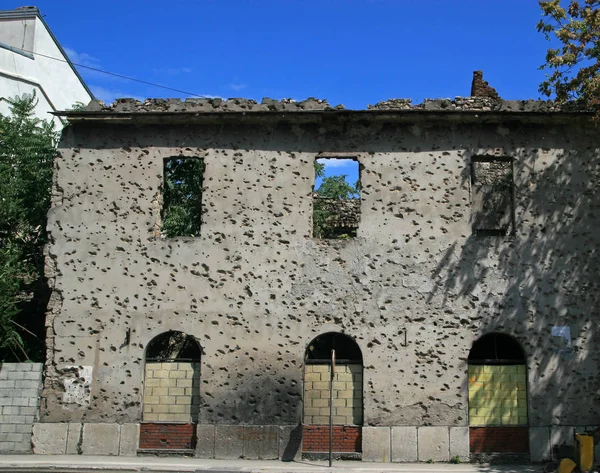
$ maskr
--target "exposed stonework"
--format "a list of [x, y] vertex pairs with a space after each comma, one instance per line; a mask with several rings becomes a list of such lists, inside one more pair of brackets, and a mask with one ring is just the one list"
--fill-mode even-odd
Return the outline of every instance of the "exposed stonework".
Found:
[[[225, 100], [218, 98], [189, 98], [183, 101], [179, 99], [147, 99], [143, 102], [133, 99], [123, 98], [108, 105], [98, 100], [92, 101], [82, 112], [70, 112], [69, 116], [82, 118], [91, 114], [120, 114], [143, 113], [155, 114], [166, 113], [192, 113], [196, 114], [233, 113], [298, 112], [353, 112], [342, 105], [331, 106], [326, 100], [311, 98], [298, 102], [291, 99], [277, 100], [264, 98], [261, 103], [250, 99], [233, 98]], [[393, 98], [367, 107], [367, 111], [438, 111], [442, 112], [461, 111], [538, 112], [581, 111], [581, 105], [574, 103], [559, 105], [552, 101], [536, 100], [503, 100], [486, 95], [465, 97], [455, 97], [455, 99], [425, 99], [421, 104], [412, 104], [412, 99], [404, 98]]]
[[[447, 460], [453, 448], [462, 456], [468, 442], [468, 355], [475, 339], [497, 330], [518, 339], [527, 356], [528, 402], [527, 414], [535, 460], [549, 453], [549, 426], [600, 425], [597, 309], [600, 305], [600, 212], [597, 135], [586, 114], [562, 114], [551, 102], [500, 102], [477, 97], [429, 102], [404, 111], [405, 102], [385, 103], [370, 111], [324, 110], [264, 110], [216, 110], [187, 114], [156, 111], [156, 103], [122, 102], [113, 109], [70, 113], [72, 124], [62, 136], [48, 229], [51, 238], [47, 251], [56, 297], [48, 313], [49, 354], [42, 417], [43, 422], [139, 423], [143, 415], [145, 347], [156, 336], [172, 329], [194, 336], [202, 346], [199, 421], [206, 444], [195, 448], [206, 456], [256, 455], [255, 439], [279, 425], [291, 439], [302, 421], [306, 345], [323, 332], [342, 332], [357, 341], [363, 356], [363, 423], [370, 428], [363, 437], [363, 456], [375, 460], [410, 457], [414, 449], [394, 453], [378, 444], [381, 435], [393, 447], [393, 428], [414, 427], [418, 432], [402, 432], [419, 443], [418, 458]], [[349, 154], [361, 164], [361, 216], [355, 239], [325, 241], [312, 238], [314, 161], [325, 153]], [[159, 233], [163, 159], [174, 156], [204, 158], [203, 220], [200, 237], [165, 239]], [[472, 229], [471, 162], [481, 156], [510, 156], [514, 165], [515, 229], [511, 236], [479, 237]], [[80, 378], [91, 369], [88, 403], [64, 402], [70, 378]], [[569, 349], [557, 349], [552, 327], [570, 327]], [[274, 454], [276, 433], [264, 436]], [[298, 451], [278, 444], [290, 457]], [[164, 107], [188, 107], [188, 101]]]
[[473, 77], [471, 91], [471, 97], [487, 97], [491, 99], [496, 100], [500, 99], [500, 98], [496, 90], [488, 84], [488, 82], [483, 80], [483, 71], [473, 71]]

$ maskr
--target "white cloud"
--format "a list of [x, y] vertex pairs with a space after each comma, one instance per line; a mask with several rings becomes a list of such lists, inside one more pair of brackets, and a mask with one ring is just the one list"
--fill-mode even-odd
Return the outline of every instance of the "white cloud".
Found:
[[68, 47], [64, 47], [63, 49], [71, 61], [76, 64], [89, 67], [95, 67], [95, 68], [99, 67], [100, 61], [99, 59], [92, 56], [86, 53], [80, 53]]
[[132, 98], [143, 102], [145, 98], [138, 96], [116, 89], [108, 89], [104, 87], [95, 85], [90, 85], [90, 89], [97, 99], [103, 101], [107, 104], [112, 103], [117, 98]]
[[349, 166], [357, 165], [355, 160], [351, 159], [339, 158], [322, 158], [317, 160], [317, 163], [324, 164], [326, 168], [339, 168]]
[[248, 85], [244, 83], [231, 83], [227, 85], [227, 87], [235, 91], [239, 91], [243, 89], [247, 88]]

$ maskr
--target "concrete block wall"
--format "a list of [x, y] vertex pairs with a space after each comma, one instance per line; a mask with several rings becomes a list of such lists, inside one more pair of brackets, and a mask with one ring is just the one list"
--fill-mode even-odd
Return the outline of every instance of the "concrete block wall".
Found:
[[469, 424], [474, 426], [497, 425], [527, 425], [528, 421], [527, 412], [526, 375], [526, 365], [499, 366], [489, 365], [474, 365], [469, 367], [468, 393], [469, 397]]
[[362, 460], [376, 462], [427, 462], [431, 461], [440, 462], [447, 462], [453, 458], [459, 458], [463, 461], [469, 461], [469, 433], [467, 427], [427, 426], [420, 427], [408, 426], [397, 426], [395, 427], [362, 427]]
[[145, 373], [143, 407], [143, 421], [148, 422], [197, 422], [200, 399], [200, 363], [188, 362], [164, 362], [162, 363], [147, 363]]
[[114, 423], [36, 423], [33, 427], [33, 434], [31, 441], [34, 454], [79, 454], [90, 455], [135, 456], [138, 449], [140, 424], [134, 423], [118, 424]]
[[0, 367], [0, 453], [20, 453], [31, 452], [31, 440], [33, 424], [38, 419], [39, 407], [39, 397], [42, 384], [42, 373], [43, 365], [39, 363], [2, 363]]
[[[338, 365], [335, 369], [333, 384], [333, 423], [337, 425], [362, 425], [363, 419], [363, 401], [362, 397], [363, 387], [363, 370], [362, 365]], [[329, 390], [330, 372], [330, 365], [305, 365], [304, 387], [305, 391], [304, 402], [304, 425], [329, 425], [329, 404], [330, 394]]]

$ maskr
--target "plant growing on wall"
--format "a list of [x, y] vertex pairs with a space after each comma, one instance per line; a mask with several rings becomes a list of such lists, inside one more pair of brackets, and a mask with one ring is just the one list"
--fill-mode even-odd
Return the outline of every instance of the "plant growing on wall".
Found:
[[549, 48], [546, 55], [546, 63], [539, 68], [551, 71], [539, 88], [540, 92], [549, 97], [554, 96], [557, 102], [564, 103], [570, 100], [582, 100], [588, 107], [596, 112], [596, 117], [600, 116], [600, 0], [585, 0], [581, 1], [571, 0], [566, 7], [562, 6], [560, 0], [539, 1], [543, 16], [536, 28], [545, 35], [548, 40], [556, 39], [559, 43], [557, 48]]
[[46, 242], [46, 216], [50, 206], [53, 161], [57, 137], [51, 122], [33, 117], [37, 102], [35, 94], [5, 100], [10, 104], [11, 115], [0, 115], [0, 351], [3, 359], [22, 360], [33, 358], [41, 359], [44, 354], [44, 325], [46, 286], [44, 275], [43, 247]]

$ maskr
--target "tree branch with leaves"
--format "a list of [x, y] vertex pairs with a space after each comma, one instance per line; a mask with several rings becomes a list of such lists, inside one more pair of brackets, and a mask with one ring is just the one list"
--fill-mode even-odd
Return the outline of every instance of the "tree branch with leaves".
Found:
[[558, 47], [548, 49], [545, 63], [539, 68], [550, 72], [540, 86], [539, 91], [548, 97], [554, 98], [558, 103], [563, 104], [570, 101], [580, 101], [589, 109], [596, 112], [596, 118], [600, 116], [600, 0], [571, 0], [566, 7], [561, 5], [560, 0], [539, 1], [543, 16], [537, 26], [538, 31], [543, 33], [548, 40], [553, 41], [558, 40]]

